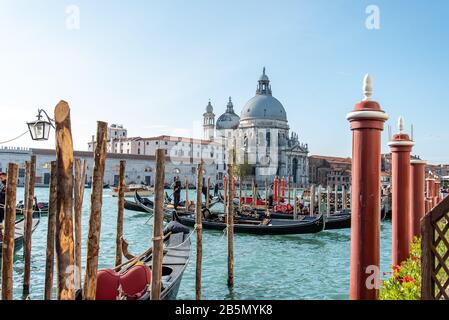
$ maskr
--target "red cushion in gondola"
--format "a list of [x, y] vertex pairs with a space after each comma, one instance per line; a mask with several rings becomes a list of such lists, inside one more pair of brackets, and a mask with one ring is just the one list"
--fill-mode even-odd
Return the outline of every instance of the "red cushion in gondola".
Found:
[[152, 276], [151, 269], [146, 265], [142, 264], [133, 266], [130, 270], [120, 277], [120, 284], [124, 293], [128, 298], [128, 300], [132, 300], [137, 299], [143, 295], [146, 291], [148, 286], [151, 282]]
[[118, 274], [112, 270], [100, 270], [97, 274], [97, 283], [96, 296], [96, 300], [116, 300], [118, 294], [118, 290], [120, 278], [119, 274]]

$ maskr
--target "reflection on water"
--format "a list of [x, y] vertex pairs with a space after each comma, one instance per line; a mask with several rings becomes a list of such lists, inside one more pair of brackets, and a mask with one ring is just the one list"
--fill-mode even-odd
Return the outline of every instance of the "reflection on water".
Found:
[[[227, 239], [224, 232], [203, 230], [203, 260], [202, 299], [209, 299], [336, 299], [348, 299], [349, 283], [350, 245], [350, 229], [325, 231], [318, 234], [277, 236], [256, 236], [236, 233], [234, 241], [235, 249], [235, 288], [231, 291], [227, 286]], [[107, 268], [112, 266], [115, 260], [115, 246], [117, 199], [105, 195], [103, 202], [100, 255], [99, 264], [100, 268]], [[136, 254], [144, 251], [149, 247], [152, 234], [152, 219], [145, 213], [125, 211], [124, 220], [124, 236], [129, 243], [129, 251]], [[33, 235], [32, 252], [31, 299], [42, 299], [44, 287], [47, 218], [43, 217], [41, 222]], [[195, 237], [192, 237], [192, 252], [191, 261], [186, 270], [178, 295], [178, 299], [195, 299]], [[381, 251], [382, 271], [388, 271], [391, 257], [391, 223], [383, 223], [381, 230]], [[21, 249], [15, 256], [14, 276], [15, 297], [20, 300], [23, 280], [23, 252]], [[85, 202], [83, 208], [83, 239], [87, 239], [87, 227], [89, 215], [90, 190], [86, 189]], [[48, 189], [36, 189], [36, 196], [43, 201], [48, 198]], [[82, 245], [83, 267], [85, 267], [86, 241]], [[188, 198], [194, 199], [195, 195], [192, 189]], [[19, 189], [18, 198], [23, 194], [23, 189]]]

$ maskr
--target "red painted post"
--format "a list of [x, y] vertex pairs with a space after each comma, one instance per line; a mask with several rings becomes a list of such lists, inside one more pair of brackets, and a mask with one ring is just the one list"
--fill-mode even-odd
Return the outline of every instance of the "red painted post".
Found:
[[278, 184], [279, 182], [277, 176], [274, 180], [274, 185], [273, 189], [274, 193], [274, 203], [277, 203], [278, 201]]
[[426, 198], [424, 187], [425, 189], [425, 171], [426, 161], [420, 160], [411, 160], [411, 180], [410, 213], [410, 223], [409, 228], [410, 242], [416, 235], [416, 237], [420, 236], [420, 223], [421, 219], [425, 214], [425, 196]]
[[404, 125], [403, 118], [399, 117], [399, 133], [395, 134], [392, 139], [388, 144], [391, 150], [392, 156], [392, 265], [399, 265], [409, 257], [409, 248], [411, 236], [409, 231], [410, 225], [410, 165], [410, 156], [414, 143], [404, 131]]
[[433, 175], [430, 171], [426, 180], [426, 195], [429, 205], [427, 212], [429, 212], [435, 206], [433, 197], [435, 185], [435, 178], [434, 180]]
[[282, 177], [281, 184], [281, 195], [284, 199], [285, 195], [285, 179], [286, 178]]
[[[388, 117], [377, 102], [371, 100], [372, 90], [372, 81], [368, 74], [364, 80], [365, 99], [357, 104], [352, 112], [348, 114], [347, 119], [350, 123], [353, 136], [352, 182], [351, 248], [350, 287], [350, 300], [374, 300], [378, 298], [378, 291], [380, 279], [379, 269], [380, 261], [380, 188], [381, 148], [381, 132]], [[375, 276], [373, 281], [373, 272]]]
[[434, 191], [435, 203], [436, 201], [435, 205], [438, 205], [440, 203], [441, 199], [440, 195], [441, 183], [439, 180], [435, 180], [435, 186]]

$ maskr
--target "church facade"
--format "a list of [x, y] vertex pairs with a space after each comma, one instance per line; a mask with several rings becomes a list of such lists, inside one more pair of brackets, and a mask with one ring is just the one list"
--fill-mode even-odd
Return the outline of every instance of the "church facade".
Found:
[[264, 69], [263, 73], [259, 78], [255, 96], [246, 103], [239, 116], [235, 112], [232, 100], [230, 97], [225, 112], [216, 120], [211, 101], [207, 106], [203, 118], [204, 139], [221, 144], [224, 150], [224, 159], [227, 160], [227, 151], [231, 148], [236, 149], [236, 158], [237, 164], [244, 164], [250, 166], [258, 184], [263, 184], [265, 180], [272, 181], [276, 176], [285, 177], [291, 177], [293, 183], [303, 187], [308, 185], [309, 181], [308, 145], [300, 142], [296, 133], [290, 131], [286, 110], [280, 101], [273, 96], [270, 81]]

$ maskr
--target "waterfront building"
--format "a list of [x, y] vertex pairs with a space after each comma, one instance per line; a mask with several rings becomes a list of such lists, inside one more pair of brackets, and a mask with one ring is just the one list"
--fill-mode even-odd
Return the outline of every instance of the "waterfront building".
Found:
[[[155, 174], [156, 162], [155, 156], [146, 155], [108, 153], [106, 158], [104, 184], [117, 185], [119, 176], [120, 160], [126, 160], [126, 165], [125, 184], [144, 184], [153, 186], [155, 181]], [[30, 160], [31, 155], [36, 155], [36, 186], [48, 186], [50, 181], [50, 163], [56, 159], [56, 155], [55, 150], [47, 149], [0, 148], [0, 171], [6, 171], [8, 163], [13, 162], [19, 164], [18, 181], [20, 186], [24, 186], [25, 174], [25, 162]], [[183, 180], [188, 177], [190, 184], [196, 184], [196, 171], [199, 161], [193, 159], [186, 163], [184, 158], [172, 157], [168, 154], [166, 163], [165, 184], [171, 184], [177, 176]], [[73, 157], [88, 161], [87, 176], [87, 181], [91, 180], [93, 161], [93, 151], [75, 151]], [[206, 177], [210, 176], [213, 184], [218, 180], [216, 164], [205, 162], [204, 169], [204, 173]]]

